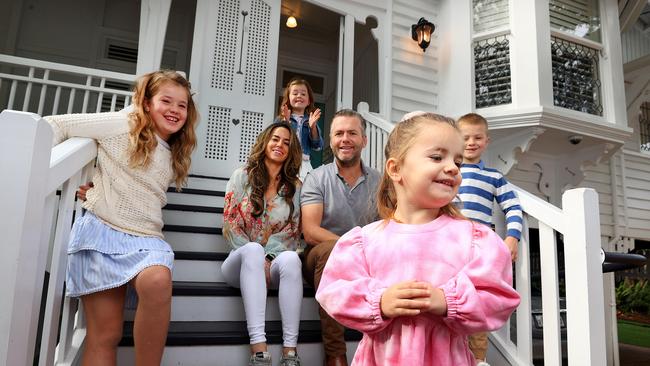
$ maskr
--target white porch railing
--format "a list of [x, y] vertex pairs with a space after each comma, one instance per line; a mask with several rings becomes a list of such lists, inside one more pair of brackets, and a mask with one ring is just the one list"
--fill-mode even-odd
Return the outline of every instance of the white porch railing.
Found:
[[121, 109], [130, 104], [131, 93], [130, 88], [135, 80], [135, 75], [126, 74], [55, 63], [0, 54], [0, 110], [11, 109], [31, 112], [43, 115], [112, 111]]
[[[53, 133], [49, 125], [36, 114], [5, 110], [0, 115], [0, 168], [7, 176], [0, 192], [0, 231], [3, 237], [3, 254], [0, 258], [0, 354], [0, 365], [31, 365], [38, 359], [38, 365], [71, 365], [76, 361], [85, 334], [84, 321], [76, 316], [78, 306], [77, 301], [63, 298], [68, 240], [75, 208], [75, 192], [79, 184], [86, 181], [92, 170], [97, 152], [96, 145], [91, 139], [72, 138], [52, 148]], [[47, 290], [43, 291], [48, 272]], [[39, 325], [39, 315], [44, 321]]]
[[[593, 189], [574, 189], [563, 193], [562, 210], [527, 192], [515, 187], [524, 212], [524, 231], [521, 242], [519, 257], [515, 267], [516, 288], [521, 296], [521, 303], [516, 313], [516, 333], [512, 342], [510, 323], [491, 335], [491, 340], [505, 361], [513, 365], [533, 365], [531, 298], [530, 242], [528, 236], [528, 222], [537, 222], [539, 227], [540, 259], [542, 296], [544, 365], [562, 366], [562, 345], [560, 321], [560, 286], [556, 232], [564, 235], [565, 285], [567, 320], [567, 353], [569, 365], [605, 365], [607, 361], [605, 342], [605, 316], [602, 268], [600, 254], [601, 246], [598, 195]], [[358, 110], [367, 121], [368, 144], [362, 156], [367, 165], [382, 171], [384, 162], [383, 149], [393, 125], [368, 111], [367, 104], [359, 103]]]

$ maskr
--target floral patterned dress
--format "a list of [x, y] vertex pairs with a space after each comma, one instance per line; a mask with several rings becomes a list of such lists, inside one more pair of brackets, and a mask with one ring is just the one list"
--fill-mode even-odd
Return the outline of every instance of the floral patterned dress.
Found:
[[264, 212], [256, 218], [252, 214], [253, 206], [249, 199], [251, 190], [248, 184], [248, 177], [246, 168], [242, 167], [235, 170], [227, 184], [225, 198], [223, 218], [223, 235], [233, 251], [238, 248], [250, 242], [255, 242], [264, 246], [266, 254], [271, 254], [275, 256], [285, 250], [296, 250], [299, 244], [300, 234], [299, 222], [300, 214], [300, 186], [297, 187], [293, 197], [294, 212], [289, 219], [290, 208], [285, 199], [286, 187], [281, 187], [275, 197], [270, 201], [265, 203]]

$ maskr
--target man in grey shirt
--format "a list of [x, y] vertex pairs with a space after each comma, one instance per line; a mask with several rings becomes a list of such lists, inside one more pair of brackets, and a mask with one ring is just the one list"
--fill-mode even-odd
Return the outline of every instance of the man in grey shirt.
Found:
[[[339, 237], [356, 226], [363, 226], [378, 219], [376, 204], [376, 192], [381, 175], [375, 170], [364, 165], [361, 160], [361, 151], [366, 146], [365, 121], [359, 113], [349, 109], [344, 109], [337, 112], [332, 121], [330, 131], [330, 145], [335, 159], [333, 163], [324, 165], [310, 172], [306, 177], [301, 190], [301, 221], [304, 238], [307, 244], [303, 259], [303, 272], [306, 279], [317, 288], [324, 268], [330, 253]], [[324, 310], [320, 308], [322, 335], [326, 356], [324, 365], [331, 366], [347, 365], [345, 342], [343, 336], [344, 328], [329, 316]]]

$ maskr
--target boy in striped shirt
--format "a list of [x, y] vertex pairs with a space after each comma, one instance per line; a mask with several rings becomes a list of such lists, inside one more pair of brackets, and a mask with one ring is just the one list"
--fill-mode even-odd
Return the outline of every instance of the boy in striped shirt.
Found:
[[[505, 178], [498, 170], [486, 167], [481, 159], [482, 154], [489, 144], [488, 127], [487, 121], [481, 115], [470, 113], [459, 118], [458, 125], [464, 140], [463, 162], [461, 166], [462, 183], [459, 189], [458, 195], [462, 204], [462, 213], [471, 220], [492, 226], [492, 206], [495, 199], [505, 214], [507, 230], [507, 234], [504, 241], [511, 253], [512, 260], [515, 261], [517, 257], [517, 250], [522, 228], [522, 210], [518, 199], [512, 187]], [[477, 361], [477, 365], [487, 365], [485, 361], [487, 350], [487, 332], [469, 336], [469, 345]]]

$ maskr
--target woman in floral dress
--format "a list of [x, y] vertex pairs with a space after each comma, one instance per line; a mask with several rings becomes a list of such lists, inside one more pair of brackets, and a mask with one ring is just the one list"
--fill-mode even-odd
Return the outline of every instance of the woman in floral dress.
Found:
[[227, 185], [225, 197], [223, 235], [232, 249], [222, 266], [222, 272], [228, 284], [241, 289], [251, 347], [250, 365], [271, 365], [271, 358], [267, 348], [264, 326], [267, 288], [277, 288], [283, 331], [283, 355], [280, 366], [300, 366], [296, 350], [303, 292], [302, 283], [301, 262], [296, 252], [300, 236], [299, 223], [300, 211], [299, 198], [300, 182], [298, 178], [301, 162], [301, 151], [298, 139], [287, 123], [273, 123], [259, 135], [245, 166], [234, 171]]

